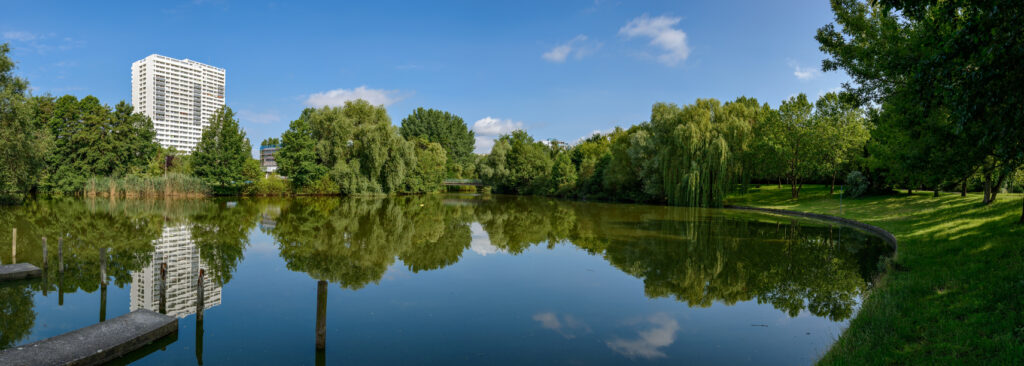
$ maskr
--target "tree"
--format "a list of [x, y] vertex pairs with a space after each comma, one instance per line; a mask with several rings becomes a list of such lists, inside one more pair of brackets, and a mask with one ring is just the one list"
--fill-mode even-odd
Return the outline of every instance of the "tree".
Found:
[[346, 102], [343, 107], [329, 107], [305, 110], [283, 135], [283, 146], [277, 155], [282, 175], [291, 177], [298, 188], [302, 189], [315, 186], [316, 193], [369, 194], [389, 194], [402, 192], [407, 176], [416, 164], [414, 147], [399, 135], [383, 106], [373, 106], [362, 100]]
[[831, 184], [830, 193], [834, 193], [836, 178], [842, 167], [850, 162], [863, 148], [871, 134], [862, 110], [851, 103], [841, 100], [839, 94], [831, 92], [820, 97], [815, 104], [815, 116], [820, 129], [820, 137], [824, 144], [821, 154], [823, 164], [822, 169], [824, 174], [831, 176]]
[[791, 188], [791, 194], [794, 199], [799, 197], [799, 193], [805, 179], [818, 173], [821, 169], [820, 161], [824, 149], [823, 144], [825, 140], [822, 135], [818, 119], [814, 117], [812, 104], [808, 101], [806, 96], [802, 93], [782, 102], [777, 112], [771, 114], [758, 128], [761, 147], [757, 150], [773, 163], [765, 165], [775, 170], [768, 174], [784, 177]]
[[480, 177], [486, 183], [493, 186], [498, 192], [524, 194], [547, 194], [553, 160], [548, 146], [541, 142], [537, 142], [523, 130], [516, 130], [510, 134], [501, 136], [496, 141], [491, 153], [481, 162]]
[[261, 143], [261, 147], [268, 146], [273, 146], [280, 145], [281, 143], [280, 139], [275, 137], [270, 137], [272, 138], [265, 138]]
[[251, 159], [251, 145], [244, 131], [239, 127], [239, 123], [230, 107], [224, 106], [216, 111], [210, 120], [209, 126], [204, 129], [201, 139], [192, 155], [193, 172], [198, 177], [205, 180], [211, 184], [223, 186], [237, 185], [247, 180], [245, 169], [246, 162]]
[[[832, 0], [832, 8], [837, 21], [819, 29], [816, 36], [822, 51], [830, 56], [822, 64], [824, 71], [844, 70], [854, 81], [844, 87], [862, 103], [873, 102], [893, 112], [880, 124], [889, 125], [892, 134], [921, 121], [928, 121], [929, 129], [910, 129], [902, 138], [906, 143], [892, 149], [908, 146], [922, 152], [919, 146], [939, 142], [929, 148], [953, 150], [956, 158], [952, 161], [933, 161], [916, 171], [957, 179], [966, 176], [978, 166], [987, 165], [986, 160], [992, 157], [1004, 166], [1003, 172], [1011, 172], [1024, 162], [1024, 114], [1019, 113], [1024, 97], [1018, 88], [1024, 81], [1024, 70], [1019, 65], [1024, 53], [1024, 30], [1020, 26], [1020, 19], [1024, 18], [1024, 3], [1014, 0], [970, 1], [966, 0], [927, 1], [884, 0], [868, 3], [850, 0]], [[951, 173], [949, 163], [955, 163]]]
[[274, 156], [278, 164], [278, 173], [284, 176], [289, 177], [295, 186], [300, 188], [309, 186], [326, 175], [328, 168], [321, 163], [317, 156], [315, 148], [316, 142], [309, 124], [310, 115], [317, 109], [307, 108], [302, 113], [300, 118], [290, 123], [289, 129], [282, 136], [282, 146]]
[[406, 193], [425, 193], [436, 192], [440, 190], [445, 177], [446, 157], [445, 150], [438, 144], [418, 137], [414, 137], [409, 141], [413, 146], [416, 158], [415, 165], [407, 176], [406, 181], [406, 187], [402, 190]]
[[32, 110], [27, 94], [28, 82], [13, 75], [14, 62], [8, 58], [9, 48], [8, 43], [0, 44], [0, 194], [7, 195], [15, 193], [25, 194], [33, 191], [43, 175], [46, 156], [51, 147], [50, 135], [40, 124], [32, 122]]
[[407, 139], [415, 137], [422, 137], [428, 141], [440, 144], [447, 154], [448, 174], [452, 177], [458, 177], [463, 170], [474, 162], [473, 155], [475, 140], [474, 132], [469, 129], [461, 117], [448, 112], [419, 107], [407, 117], [402, 120], [400, 131], [401, 135]]

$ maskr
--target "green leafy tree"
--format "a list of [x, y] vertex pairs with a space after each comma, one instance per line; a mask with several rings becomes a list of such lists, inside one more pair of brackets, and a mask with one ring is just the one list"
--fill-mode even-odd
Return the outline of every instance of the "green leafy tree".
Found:
[[[844, 70], [854, 81], [844, 87], [862, 103], [874, 102], [890, 113], [879, 121], [880, 127], [890, 135], [890, 150], [918, 161], [933, 160], [928, 164], [912, 164], [900, 167], [904, 175], [916, 176], [919, 171], [928, 179], [912, 179], [911, 183], [945, 177], [955, 179], [968, 176], [978, 166], [1000, 166], [1003, 177], [1024, 162], [1024, 116], [1019, 111], [1024, 99], [1018, 88], [1024, 81], [1024, 70], [1019, 66], [1024, 54], [1024, 31], [1019, 23], [1024, 16], [1024, 3], [1013, 0], [971, 1], [966, 0], [938, 1], [881, 0], [867, 3], [853, 0], [832, 0], [835, 22], [819, 29], [816, 36], [821, 50], [829, 56], [822, 64], [824, 71]], [[953, 160], [939, 160], [949, 156], [924, 154], [924, 148], [952, 150]], [[987, 183], [986, 193], [995, 185]], [[923, 120], [926, 128], [916, 128]], [[985, 194], [986, 204], [990, 199], [990, 194]]]
[[264, 146], [271, 146], [278, 145], [282, 144], [280, 139], [275, 137], [270, 137], [272, 138], [265, 138], [261, 143], [261, 147]]
[[289, 128], [282, 136], [282, 146], [275, 155], [278, 166], [277, 172], [284, 176], [289, 177], [295, 186], [300, 188], [309, 187], [327, 174], [328, 168], [319, 157], [316, 150], [317, 138], [313, 134], [309, 120], [311, 115], [318, 110], [307, 107], [302, 113], [300, 117], [291, 123]]
[[554, 163], [548, 146], [541, 142], [536, 141], [524, 131], [517, 130], [508, 135], [504, 135], [497, 139], [491, 153], [481, 162], [480, 176], [483, 181], [493, 186], [498, 192], [507, 193], [530, 194], [545, 194], [549, 192], [550, 174]]
[[860, 153], [870, 136], [870, 131], [863, 110], [848, 102], [842, 101], [837, 93], [831, 92], [819, 98], [815, 104], [815, 116], [818, 120], [821, 138], [824, 144], [820, 157], [823, 163], [822, 172], [831, 176], [831, 184], [830, 193], [834, 193], [836, 179], [843, 167], [849, 164]]
[[447, 154], [448, 176], [455, 177], [465, 176], [464, 169], [474, 163], [473, 152], [475, 141], [474, 132], [470, 130], [462, 118], [449, 112], [431, 109], [425, 109], [421, 107], [415, 110], [407, 117], [403, 119], [400, 129], [401, 135], [407, 139], [415, 137], [420, 137], [432, 142], [440, 144]]
[[414, 147], [416, 160], [415, 165], [410, 173], [407, 177], [406, 186], [403, 191], [407, 193], [419, 193], [436, 192], [440, 190], [445, 177], [446, 155], [444, 150], [439, 144], [415, 137], [409, 141]]
[[33, 192], [44, 173], [45, 159], [51, 147], [50, 137], [45, 128], [33, 120], [32, 109], [27, 90], [28, 82], [13, 75], [14, 62], [8, 57], [9, 49], [8, 43], [0, 44], [0, 194], [7, 195], [15, 193], [21, 194]]
[[813, 113], [813, 106], [802, 93], [782, 102], [777, 112], [770, 115], [759, 127], [760, 145], [758, 151], [765, 158], [774, 162], [766, 166], [774, 170], [766, 174], [783, 177], [790, 186], [792, 198], [797, 198], [805, 180], [818, 174], [822, 170], [821, 159], [824, 139], [820, 131], [818, 122]]
[[207, 128], [203, 132], [202, 137], [192, 155], [192, 168], [195, 175], [211, 184], [223, 186], [236, 185], [252, 178], [246, 176], [246, 163], [251, 159], [251, 145], [244, 131], [239, 127], [239, 123], [230, 107], [224, 106], [214, 113]]

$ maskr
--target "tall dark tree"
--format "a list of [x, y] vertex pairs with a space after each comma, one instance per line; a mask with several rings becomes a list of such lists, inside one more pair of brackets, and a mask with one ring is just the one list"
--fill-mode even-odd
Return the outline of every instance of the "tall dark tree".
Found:
[[[1024, 69], [1019, 61], [1024, 57], [1024, 2], [1013, 0], [972, 1], [966, 0], [936, 1], [881, 0], [867, 3], [853, 0], [832, 0], [836, 21], [819, 29], [816, 38], [829, 58], [823, 61], [823, 70], [828, 71], [843, 69], [854, 81], [845, 88], [862, 102], [873, 102], [892, 112], [879, 122], [892, 133], [907, 131], [901, 138], [905, 143], [892, 148], [906, 147], [918, 151], [930, 141], [942, 141], [941, 145], [928, 147], [953, 151], [954, 161], [934, 161], [922, 167], [932, 174], [957, 179], [993, 157], [1002, 164], [1005, 172], [1011, 172], [1024, 162], [1024, 115], [1020, 107], [1024, 102], [1024, 94], [1018, 91], [1024, 80]], [[927, 122], [927, 128], [913, 128], [922, 121]], [[912, 151], [911, 156], [922, 155]]]
[[432, 142], [440, 144], [447, 154], [448, 169], [449, 175], [456, 176], [461, 173], [463, 168], [473, 163], [473, 152], [475, 141], [474, 132], [470, 130], [462, 118], [449, 112], [432, 109], [425, 109], [421, 107], [402, 120], [400, 131], [401, 135], [407, 139], [414, 137], [420, 137]]
[[6, 195], [12, 193], [27, 193], [33, 190], [40, 180], [45, 164], [45, 157], [50, 147], [50, 136], [44, 128], [33, 121], [27, 90], [28, 82], [13, 75], [14, 62], [8, 58], [9, 45], [0, 43], [0, 194]]
[[192, 167], [194, 174], [210, 183], [223, 186], [240, 184], [249, 178], [246, 174], [246, 165], [251, 158], [251, 145], [244, 131], [239, 127], [239, 123], [230, 107], [224, 106], [217, 111], [212, 117], [209, 125], [204, 131], [202, 137], [195, 150], [192, 157]]

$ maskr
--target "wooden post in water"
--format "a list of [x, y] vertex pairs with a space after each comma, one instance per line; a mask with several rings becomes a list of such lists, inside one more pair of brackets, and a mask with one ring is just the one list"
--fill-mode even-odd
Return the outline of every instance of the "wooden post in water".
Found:
[[47, 279], [48, 275], [47, 271], [48, 263], [47, 244], [47, 240], [44, 235], [42, 238], [42, 253], [43, 255], [42, 266], [43, 264], [42, 279], [43, 282], [42, 291], [45, 298], [48, 294], [48, 283]]
[[205, 270], [200, 268], [198, 279], [197, 288], [197, 300], [196, 304], [197, 308], [197, 321], [203, 321], [204, 299], [204, 286], [203, 286]]
[[317, 286], [317, 297], [316, 320], [316, 350], [325, 350], [326, 322], [326, 311], [327, 289], [327, 281], [323, 280], [319, 280]]
[[100, 248], [100, 273], [101, 277], [100, 286], [100, 312], [99, 321], [104, 323], [106, 315], [107, 285], [108, 282], [106, 273], [107, 257], [107, 248]]
[[63, 304], [63, 278], [64, 273], [63, 252], [63, 244], [64, 238], [59, 236], [58, 241], [58, 261], [59, 259], [58, 268], [58, 283], [59, 301], [59, 305], [62, 306]]
[[160, 280], [159, 299], [159, 312], [162, 314], [166, 314], [166, 278], [167, 266], [165, 262], [161, 264], [160, 274], [161, 282]]
[[17, 233], [17, 229], [13, 227], [12, 236], [12, 257], [11, 262], [12, 264], [16, 264], [16, 255]]
[[204, 284], [205, 270], [200, 268], [197, 284], [197, 305], [196, 328], [196, 356], [198, 365], [202, 365], [203, 341], [204, 303], [205, 305], [204, 292]]

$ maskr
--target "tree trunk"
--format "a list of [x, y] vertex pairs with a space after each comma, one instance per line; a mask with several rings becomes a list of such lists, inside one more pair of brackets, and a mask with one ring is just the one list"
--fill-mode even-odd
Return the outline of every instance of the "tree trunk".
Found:
[[782, 180], [780, 177], [778, 180], [778, 187], [781, 189], [783, 187]]
[[940, 189], [939, 188], [935, 188], [934, 191], [933, 197], [939, 197], [939, 193]]
[[992, 188], [992, 191], [990, 199], [992, 203], [995, 201], [1000, 189], [1005, 181], [1005, 180], [1010, 173], [1009, 172], [1005, 172], [1000, 175], [996, 183]]
[[908, 194], [907, 192], [908, 195], [913, 195], [913, 188], [908, 188], [907, 190]]
[[990, 202], [991, 193], [991, 184], [992, 186], [991, 177], [991, 173], [985, 173], [984, 178], [984, 185], [983, 204], [988, 205], [991, 201]]
[[962, 183], [961, 188], [961, 197], [966, 197], [967, 189], [967, 179], [965, 178]]
[[836, 173], [837, 172], [833, 171], [832, 178], [831, 186], [830, 191], [830, 195], [834, 194], [835, 187]]
[[1020, 221], [1021, 224], [1024, 224], [1024, 199], [1022, 199], [1022, 215]]

